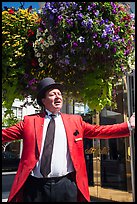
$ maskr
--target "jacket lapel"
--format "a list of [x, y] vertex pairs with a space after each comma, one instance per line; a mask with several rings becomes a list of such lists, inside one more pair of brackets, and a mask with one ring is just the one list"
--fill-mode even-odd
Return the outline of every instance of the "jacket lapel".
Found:
[[38, 154], [40, 154], [42, 139], [43, 129], [44, 123], [45, 113], [40, 113], [42, 114], [38, 114], [37, 116], [34, 120], [34, 125], [35, 133], [36, 143], [38, 151]]
[[[43, 129], [44, 123], [45, 113], [40, 113], [42, 114], [38, 114], [37, 116], [34, 120], [35, 135], [37, 148], [38, 148], [38, 154], [40, 154], [41, 148], [42, 139]], [[64, 125], [66, 133], [70, 153], [72, 153], [74, 140], [73, 133], [72, 129], [74, 129], [69, 127], [73, 125], [74, 124], [70, 125], [71, 123], [71, 119], [69, 115], [67, 114], [61, 113], [61, 115]]]
[[72, 153], [74, 140], [73, 135], [72, 129], [74, 129], [69, 127], [73, 127], [69, 124], [71, 124], [71, 119], [69, 115], [61, 113], [61, 115], [64, 125], [66, 133], [68, 143], [70, 152], [70, 155]]

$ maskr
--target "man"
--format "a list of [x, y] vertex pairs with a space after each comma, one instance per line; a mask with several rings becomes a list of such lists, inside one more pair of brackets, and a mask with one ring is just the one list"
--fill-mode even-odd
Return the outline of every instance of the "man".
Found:
[[[15, 177], [9, 197], [8, 202], [82, 202], [90, 202], [90, 199], [88, 187], [88, 182], [85, 162], [84, 157], [83, 139], [85, 138], [94, 139], [92, 138], [106, 139], [122, 137], [128, 137], [130, 134], [129, 128], [135, 127], [135, 120], [133, 115], [129, 120], [129, 124], [125, 122], [120, 124], [100, 126], [89, 124], [83, 121], [80, 115], [64, 114], [60, 112], [63, 104], [62, 93], [62, 85], [56, 82], [51, 78], [48, 77], [42, 80], [38, 85], [38, 90], [37, 101], [39, 105], [44, 107], [44, 111], [45, 112], [24, 117], [24, 120], [13, 126], [2, 131], [3, 132], [2, 136], [3, 142], [19, 139], [23, 139], [23, 148], [22, 155], [16, 176]], [[47, 141], [50, 134], [50, 142]], [[50, 155], [50, 149], [52, 156], [52, 159]], [[51, 147], [52, 141], [54, 145]], [[51, 139], [52, 135], [55, 137]], [[45, 156], [46, 152], [49, 154]]]

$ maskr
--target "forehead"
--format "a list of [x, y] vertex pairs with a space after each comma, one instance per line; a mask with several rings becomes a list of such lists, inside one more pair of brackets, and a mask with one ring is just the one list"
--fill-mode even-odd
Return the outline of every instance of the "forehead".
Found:
[[47, 92], [47, 94], [54, 93], [60, 93], [62, 92], [58, 89], [49, 89]]

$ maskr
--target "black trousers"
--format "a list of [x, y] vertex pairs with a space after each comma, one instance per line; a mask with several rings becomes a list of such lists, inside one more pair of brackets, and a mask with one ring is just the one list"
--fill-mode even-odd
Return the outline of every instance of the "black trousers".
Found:
[[24, 191], [24, 197], [23, 202], [77, 202], [77, 187], [75, 181], [69, 176], [65, 176], [57, 178], [50, 179], [42, 178], [36, 178], [32, 176], [29, 176], [25, 184]]

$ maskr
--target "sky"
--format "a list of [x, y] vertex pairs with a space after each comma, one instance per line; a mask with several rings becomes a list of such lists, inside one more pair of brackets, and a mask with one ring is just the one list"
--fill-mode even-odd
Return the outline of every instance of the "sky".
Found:
[[[4, 6], [11, 7], [15, 7], [15, 9], [18, 9], [21, 5], [20, 2], [7, 2], [2, 2], [2, 8], [4, 8]], [[32, 8], [35, 9], [35, 7], [37, 11], [39, 8], [39, 3], [43, 3], [41, 2], [21, 2], [22, 3], [24, 3], [24, 8], [30, 8], [28, 7], [32, 5]], [[130, 2], [131, 9], [134, 14], [135, 14], [135, 2]]]
[[11, 7], [15, 7], [13, 8], [17, 9], [22, 5], [19, 3], [25, 4], [23, 5], [25, 9], [28, 8], [30, 7], [28, 6], [32, 6], [32, 9], [34, 9], [38, 10], [40, 7], [39, 6], [39, 2], [2, 2], [2, 7], [4, 10], [4, 6]]

